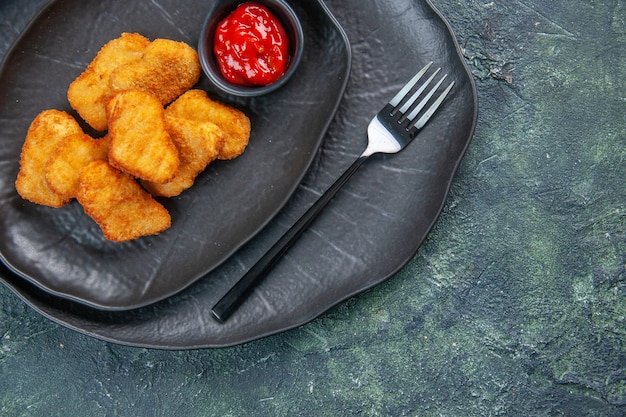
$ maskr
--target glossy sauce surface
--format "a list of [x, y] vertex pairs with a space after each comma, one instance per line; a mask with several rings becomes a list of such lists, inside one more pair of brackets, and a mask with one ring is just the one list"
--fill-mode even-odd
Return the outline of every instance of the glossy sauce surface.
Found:
[[285, 73], [289, 60], [289, 40], [284, 28], [279, 20], [264, 6], [256, 3], [248, 2], [240, 5], [219, 24], [216, 30], [214, 42], [214, 51], [221, 73], [229, 82], [240, 85], [262, 86], [270, 84], [276, 81]]

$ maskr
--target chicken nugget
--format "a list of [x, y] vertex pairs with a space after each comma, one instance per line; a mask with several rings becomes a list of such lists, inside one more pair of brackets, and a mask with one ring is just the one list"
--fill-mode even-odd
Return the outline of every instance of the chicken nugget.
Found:
[[63, 198], [68, 200], [74, 198], [77, 190], [79, 174], [86, 165], [95, 160], [106, 160], [108, 152], [108, 138], [95, 139], [84, 133], [77, 133], [69, 136], [63, 140], [52, 154], [47, 162], [45, 173], [45, 178], [49, 187]]
[[212, 122], [219, 126], [224, 132], [224, 145], [221, 150], [218, 158], [224, 160], [231, 159], [236, 157], [243, 153], [249, 142], [250, 132], [251, 127], [249, 118], [242, 112], [225, 104], [210, 99], [204, 90], [194, 89], [187, 92], [181, 96], [166, 109], [166, 117], [175, 117], [203, 122]]
[[23, 198], [35, 203], [52, 207], [60, 207], [68, 203], [69, 199], [55, 192], [48, 184], [45, 179], [45, 171], [48, 159], [58, 146], [70, 135], [82, 133], [82, 129], [74, 118], [66, 112], [55, 110], [45, 110], [36, 116], [29, 127], [21, 153], [20, 162], [20, 169], [15, 184], [18, 194]]
[[145, 49], [150, 43], [148, 39], [137, 33], [123, 33], [120, 37], [112, 40], [103, 46], [82, 74], [70, 84], [67, 95], [70, 104], [91, 127], [98, 131], [107, 130], [106, 104], [112, 94], [109, 81], [111, 72], [118, 67], [140, 59]]
[[141, 59], [135, 62], [116, 68], [111, 75], [110, 84], [112, 91], [116, 92], [131, 89], [135, 89], [150, 92], [164, 105], [174, 100], [198, 82], [201, 74], [201, 68], [197, 52], [191, 47], [185, 43], [166, 39], [155, 39], [145, 50]]
[[100, 227], [105, 237], [110, 240], [119, 242], [126, 241], [149, 235], [157, 234], [171, 227], [171, 217], [168, 211], [138, 184], [132, 177], [113, 168], [106, 161], [93, 161], [81, 171], [76, 197], [86, 212]]
[[115, 95], [109, 102], [107, 109], [109, 120], [109, 134], [110, 141], [108, 157], [112, 166], [141, 179], [158, 183], [165, 183], [173, 178], [180, 164], [178, 152], [170, 136], [165, 129], [165, 120], [163, 106], [154, 96], [146, 92], [135, 90], [126, 90]]
[[174, 178], [165, 183], [161, 184], [146, 181], [142, 181], [143, 186], [154, 195], [168, 197], [176, 196], [192, 186], [198, 174], [202, 172], [210, 162], [217, 158], [224, 142], [222, 130], [215, 124], [208, 122], [200, 122], [172, 117], [166, 117], [166, 128], [173, 140], [179, 152], [180, 166]]

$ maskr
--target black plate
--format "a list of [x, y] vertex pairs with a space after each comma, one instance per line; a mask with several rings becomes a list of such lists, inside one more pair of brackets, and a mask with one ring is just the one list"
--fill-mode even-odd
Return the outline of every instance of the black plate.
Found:
[[[317, 155], [302, 183], [287, 204], [265, 229], [210, 275], [170, 298], [143, 308], [125, 312], [101, 311], [49, 294], [3, 268], [0, 273], [6, 284], [36, 310], [55, 321], [73, 329], [98, 338], [130, 345], [176, 349], [233, 345], [292, 328], [307, 322], [341, 301], [387, 279], [413, 257], [441, 211], [452, 179], [473, 134], [477, 116], [476, 88], [449, 26], [428, 0], [330, 0], [328, 6], [346, 31], [352, 45], [352, 71], [344, 99]], [[223, 325], [211, 319], [210, 308], [272, 243], [358, 155], [366, 144], [365, 130], [370, 119], [412, 74], [430, 59], [443, 66], [458, 83], [445, 105], [413, 143], [398, 155], [376, 157], [367, 162], [331, 203], [245, 304]]]
[[[94, 2], [67, 0], [54, 3], [21, 38], [6, 63], [0, 81], [0, 110], [3, 120], [0, 130], [0, 208], [0, 255], [9, 266], [22, 276], [52, 293], [104, 309], [131, 309], [155, 302], [181, 290], [223, 262], [260, 230], [280, 210], [302, 179], [318, 148], [343, 94], [350, 67], [350, 48], [341, 29], [320, 2], [294, 2], [295, 9], [302, 21], [305, 38], [305, 49], [301, 65], [285, 87], [263, 98], [234, 101], [227, 97], [213, 96], [241, 108], [251, 119], [252, 131], [249, 148], [236, 160], [215, 162], [199, 177], [193, 187], [177, 198], [161, 200], [172, 214], [172, 227], [162, 234], [123, 244], [105, 241], [99, 229], [76, 202], [60, 209], [38, 206], [20, 199], [14, 188], [20, 152], [28, 126], [37, 113], [47, 108], [71, 111], [66, 98], [67, 86], [87, 65], [103, 44], [125, 32], [136, 31], [151, 39], [162, 37], [196, 44], [208, 5], [206, 1], [187, 2], [173, 1], [160, 2], [159, 7], [152, 1], [119, 2], [114, 0]], [[211, 91], [208, 81], [203, 77], [199, 87]], [[78, 32], [73, 28], [86, 26], [84, 22], [90, 22], [87, 29]]]

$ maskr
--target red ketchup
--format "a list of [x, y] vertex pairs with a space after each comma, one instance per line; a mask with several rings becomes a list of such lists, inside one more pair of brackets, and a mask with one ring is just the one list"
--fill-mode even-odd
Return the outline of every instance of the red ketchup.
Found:
[[265, 6], [251, 2], [240, 5], [217, 26], [214, 42], [214, 52], [222, 75], [233, 84], [252, 86], [261, 86], [270, 84], [276, 81], [285, 73], [289, 59], [288, 48], [289, 40], [284, 28], [278, 19]]

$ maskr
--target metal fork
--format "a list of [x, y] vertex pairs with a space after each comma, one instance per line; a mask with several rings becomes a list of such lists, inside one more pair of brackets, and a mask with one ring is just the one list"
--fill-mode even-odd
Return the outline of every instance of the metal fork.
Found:
[[212, 312], [217, 321], [225, 322], [243, 302], [251, 292], [265, 277], [276, 263], [342, 187], [371, 155], [378, 153], [392, 154], [401, 151], [412, 141], [437, 110], [453, 87], [454, 80], [437, 96], [433, 98], [448, 75], [443, 75], [430, 90], [426, 91], [440, 72], [440, 68], [436, 69], [426, 80], [418, 85], [419, 81], [426, 76], [432, 65], [431, 61], [415, 75], [389, 102], [371, 121], [368, 127], [368, 144], [365, 150], [341, 176], [272, 247], [212, 308]]

